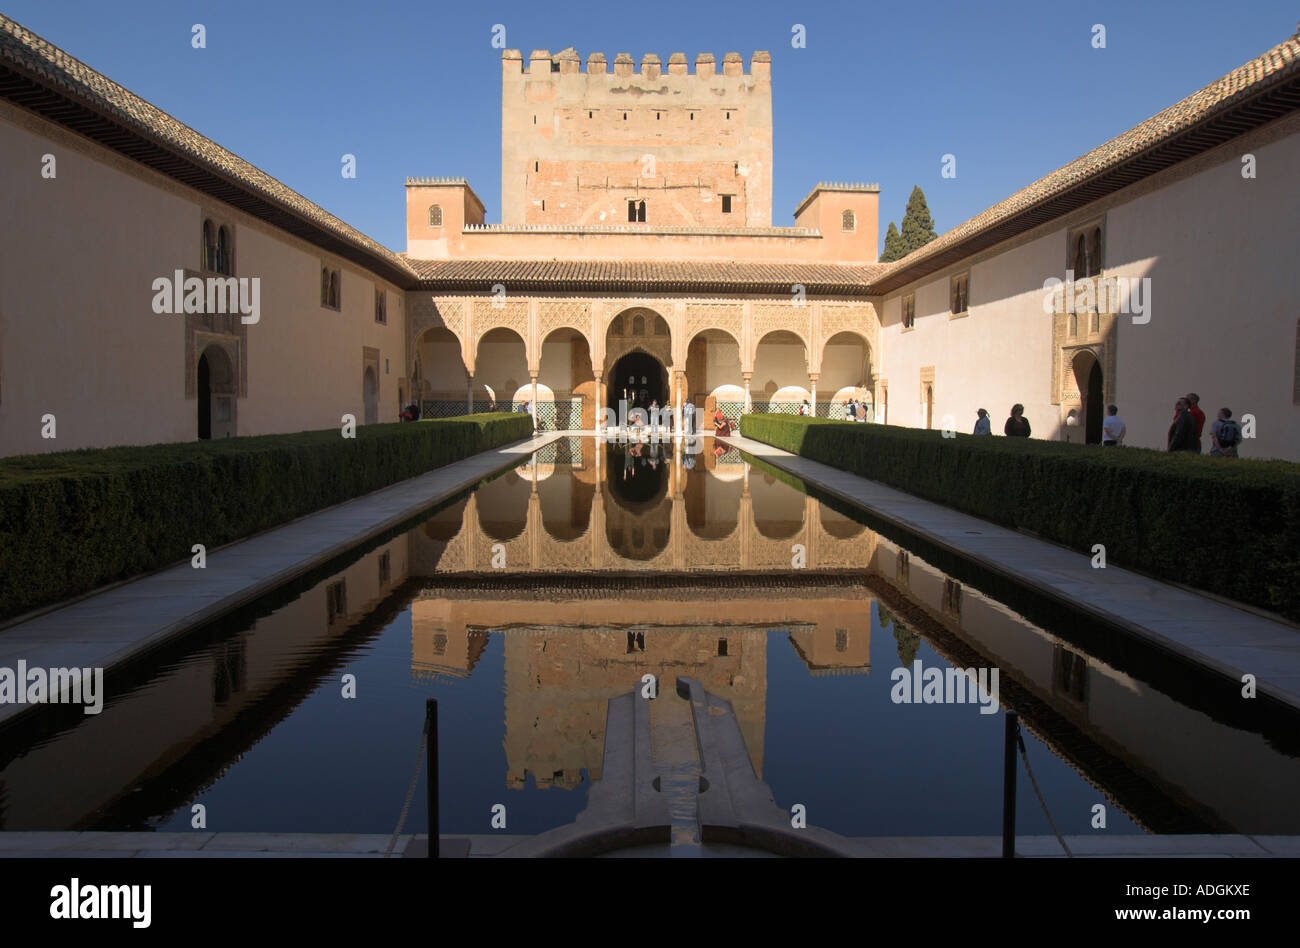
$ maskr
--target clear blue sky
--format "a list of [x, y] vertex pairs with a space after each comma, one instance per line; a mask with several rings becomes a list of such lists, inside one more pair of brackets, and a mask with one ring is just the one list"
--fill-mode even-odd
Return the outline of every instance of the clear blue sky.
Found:
[[[186, 2], [149, 0], [94, 4], [67, 0], [6, 0], [3, 12], [396, 251], [405, 249], [403, 180], [409, 175], [465, 176], [486, 203], [489, 223], [500, 219], [500, 50], [491, 46], [493, 24], [504, 24], [508, 48], [593, 51], [659, 54], [711, 52], [772, 52], [774, 111], [774, 224], [790, 225], [795, 206], [818, 180], [874, 181], [882, 186], [880, 230], [900, 219], [913, 184], [922, 186], [941, 233], [1255, 57], [1296, 31], [1297, 6], [1282, 0], [1256, 0], [1232, 6], [1200, 0], [1055, 4], [1038, 0], [991, 5], [971, 2], [704, 3], [445, 3], [360, 0]], [[342, 179], [340, 157], [357, 155], [357, 179]], [[191, 48], [191, 25], [206, 25], [207, 49]], [[941, 156], [957, 156], [957, 178], [941, 178]], [[792, 25], [806, 26], [807, 47], [791, 48]], [[1092, 26], [1106, 25], [1106, 49], [1092, 48]]]

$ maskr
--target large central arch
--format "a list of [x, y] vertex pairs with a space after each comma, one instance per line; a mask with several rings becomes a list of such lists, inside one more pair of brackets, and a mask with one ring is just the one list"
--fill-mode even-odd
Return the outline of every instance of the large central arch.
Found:
[[661, 408], [673, 402], [670, 375], [672, 364], [672, 341], [670, 328], [666, 320], [653, 310], [643, 307], [633, 307], [615, 316], [606, 328], [604, 371], [606, 380], [605, 405], [617, 414], [621, 400], [626, 398], [629, 411], [637, 407], [644, 408], [656, 401]]

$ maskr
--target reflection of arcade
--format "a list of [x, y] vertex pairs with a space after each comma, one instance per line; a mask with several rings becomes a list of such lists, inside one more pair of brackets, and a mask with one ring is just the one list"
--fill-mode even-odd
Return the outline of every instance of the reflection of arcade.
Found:
[[711, 438], [700, 439], [705, 450], [693, 455], [667, 441], [606, 444], [594, 438], [581, 438], [568, 451], [570, 463], [527, 463], [482, 486], [473, 494], [439, 512], [415, 532], [411, 552], [414, 577], [503, 570], [507, 575], [522, 572], [557, 572], [650, 569], [672, 573], [703, 570], [772, 572], [862, 570], [874, 554], [875, 534], [860, 524], [740, 461], [714, 458]]
[[[521, 788], [530, 772], [539, 786], [577, 787], [585, 769], [594, 781], [601, 775], [607, 702], [651, 674], [670, 684], [681, 674], [696, 678], [715, 694], [731, 701], [757, 773], [762, 774], [765, 721], [767, 636], [786, 629], [801, 658], [809, 652], [839, 668], [866, 671], [870, 646], [872, 598], [866, 587], [847, 581], [819, 584], [814, 581], [807, 586], [774, 590], [753, 589], [728, 604], [723, 625], [711, 587], [700, 585], [664, 590], [584, 590], [585, 599], [566, 600], [565, 591], [549, 585], [507, 592], [485, 591], [469, 583], [430, 584], [412, 605], [413, 653], [418, 658], [428, 652], [428, 639], [441, 635], [445, 654], [470, 655], [474, 643], [487, 633], [504, 636], [508, 786]], [[469, 666], [453, 674], [468, 675]]]

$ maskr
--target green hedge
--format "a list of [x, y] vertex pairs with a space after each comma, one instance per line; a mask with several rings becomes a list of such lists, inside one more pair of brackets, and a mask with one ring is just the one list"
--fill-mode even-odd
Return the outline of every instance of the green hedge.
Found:
[[1218, 458], [1131, 448], [1113, 449], [1038, 440], [958, 434], [947, 438], [937, 431], [756, 413], [741, 419], [744, 435], [1011, 528], [1022, 529], [1090, 555], [1094, 544], [1104, 544], [1108, 562], [1300, 619], [1300, 466], [1292, 462]]
[[188, 558], [195, 543], [213, 548], [531, 434], [531, 416], [517, 413], [492, 413], [431, 421], [357, 426], [355, 438], [344, 439], [339, 429], [197, 442], [86, 450], [0, 459], [0, 619]]

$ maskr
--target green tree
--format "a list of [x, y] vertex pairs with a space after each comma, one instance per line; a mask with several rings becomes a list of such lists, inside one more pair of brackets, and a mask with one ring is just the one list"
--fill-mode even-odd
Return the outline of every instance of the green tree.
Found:
[[883, 251], [879, 258], [879, 262], [888, 262], [900, 259], [904, 254], [902, 246], [901, 236], [894, 222], [890, 221], [885, 239]]
[[921, 640], [919, 634], [904, 627], [901, 623], [895, 622], [893, 626], [893, 633], [896, 640], [898, 656], [903, 667], [910, 667], [916, 658]]
[[930, 211], [923, 192], [919, 186], [914, 186], [908, 201], [901, 229], [902, 257], [920, 248], [937, 237]]

